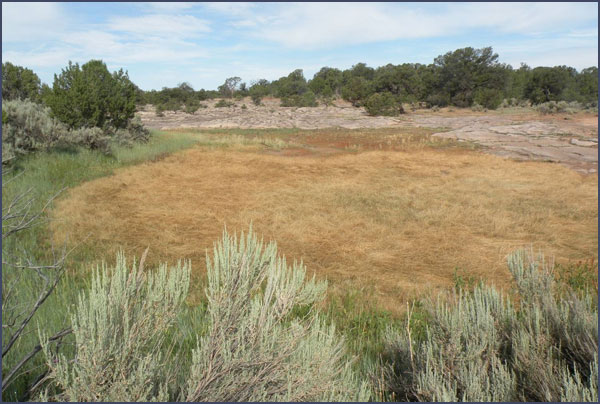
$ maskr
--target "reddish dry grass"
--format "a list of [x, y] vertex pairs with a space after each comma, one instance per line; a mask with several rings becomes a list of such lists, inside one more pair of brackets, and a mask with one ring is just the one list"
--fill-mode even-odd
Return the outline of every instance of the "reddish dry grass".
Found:
[[302, 259], [310, 270], [333, 281], [333, 288], [373, 287], [380, 304], [387, 309], [402, 311], [405, 299], [450, 285], [455, 268], [502, 286], [510, 279], [504, 257], [516, 248], [533, 246], [563, 262], [597, 257], [597, 176], [582, 176], [564, 167], [548, 163], [517, 162], [464, 150], [373, 151], [324, 155], [270, 155], [256, 150], [195, 148], [158, 161], [120, 170], [116, 175], [87, 183], [70, 191], [68, 197], [60, 200], [55, 210], [54, 237], [58, 242], [68, 236], [71, 242], [79, 242], [89, 235], [87, 243], [107, 258], [122, 246], [128, 254], [138, 255], [150, 245], [148, 260], [154, 262], [191, 257], [197, 275], [204, 272], [205, 253], [220, 236], [225, 224], [230, 231], [246, 230], [251, 222], [258, 233], [277, 241], [281, 253], [291, 259]]

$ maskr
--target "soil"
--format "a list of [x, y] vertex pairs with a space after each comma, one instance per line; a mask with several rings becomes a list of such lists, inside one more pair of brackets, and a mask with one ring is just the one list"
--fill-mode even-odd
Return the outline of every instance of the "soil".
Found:
[[199, 129], [240, 128], [287, 128], [310, 129], [338, 128], [353, 129], [399, 128], [409, 126], [440, 129], [433, 136], [477, 143], [484, 152], [520, 160], [536, 160], [556, 162], [585, 174], [596, 173], [598, 168], [598, 114], [588, 113], [549, 115], [541, 115], [529, 109], [513, 109], [484, 112], [474, 112], [467, 109], [415, 110], [398, 117], [371, 117], [361, 108], [355, 108], [349, 103], [339, 100], [332, 105], [309, 108], [279, 107], [279, 99], [269, 98], [263, 100], [263, 105], [256, 106], [248, 98], [234, 102], [233, 107], [215, 108], [216, 100], [204, 101], [205, 107], [193, 114], [165, 111], [163, 117], [156, 116], [153, 106], [147, 106], [137, 113], [148, 128], [163, 130], [193, 128]]

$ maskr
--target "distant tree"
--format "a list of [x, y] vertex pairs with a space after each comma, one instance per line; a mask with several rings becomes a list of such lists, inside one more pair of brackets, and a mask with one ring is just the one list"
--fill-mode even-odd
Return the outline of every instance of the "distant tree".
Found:
[[296, 69], [287, 76], [286, 77], [282, 77], [272, 83], [272, 88], [274, 95], [280, 98], [284, 98], [297, 95], [301, 95], [308, 91], [308, 86], [305, 78], [302, 69]]
[[30, 69], [14, 65], [9, 62], [5, 62], [2, 66], [2, 99], [10, 100], [17, 99], [28, 99], [34, 102], [39, 102], [41, 99], [41, 83], [39, 77]]
[[578, 92], [581, 96], [584, 102], [589, 102], [598, 101], [598, 67], [588, 67], [590, 68], [583, 69], [577, 77], [576, 81]]
[[570, 78], [571, 72], [566, 69], [558, 67], [538, 67], [532, 70], [531, 78], [526, 87], [525, 92], [526, 97], [534, 104], [538, 104], [550, 101], [556, 101], [560, 100], [562, 92], [567, 88]]
[[373, 68], [369, 67], [363, 62], [355, 64], [351, 69], [348, 70], [350, 77], [361, 77], [368, 81], [373, 80], [375, 75], [375, 71]]
[[129, 79], [128, 75], [122, 69], [111, 74], [104, 63], [100, 60], [92, 60], [80, 66], [70, 62], [67, 68], [63, 69], [60, 75], [55, 75], [52, 90], [46, 94], [44, 100], [51, 109], [54, 116], [72, 128], [91, 127], [110, 128], [125, 128], [134, 115], [135, 109], [135, 86]]
[[439, 68], [438, 85], [440, 92], [448, 96], [453, 104], [462, 107], [466, 107], [472, 104], [476, 89], [485, 88], [490, 89], [503, 90], [507, 84], [508, 72], [506, 66], [499, 63], [497, 54], [489, 47], [478, 49], [468, 47], [449, 52], [434, 59], [434, 64]]
[[343, 87], [341, 92], [344, 99], [350, 102], [355, 106], [361, 106], [364, 102], [373, 92], [371, 83], [362, 77], [358, 76], [359, 77], [354, 77]]
[[236, 76], [237, 77], [231, 77], [226, 79], [224, 84], [218, 87], [218, 90], [220, 94], [224, 97], [228, 98], [233, 97], [234, 93], [238, 90], [238, 86], [241, 82], [241, 78]]
[[248, 91], [249, 94], [252, 100], [255, 105], [260, 105], [263, 98], [269, 95], [271, 90], [269, 81], [265, 79], [261, 79], [252, 83]]
[[323, 67], [320, 71], [315, 74], [308, 84], [310, 90], [317, 95], [325, 97], [330, 97], [339, 94], [342, 83], [342, 73], [339, 69], [327, 67]]
[[509, 69], [507, 88], [505, 94], [506, 98], [525, 99], [525, 91], [528, 83], [531, 79], [531, 69], [526, 63], [521, 63], [519, 69], [513, 70], [514, 69]]

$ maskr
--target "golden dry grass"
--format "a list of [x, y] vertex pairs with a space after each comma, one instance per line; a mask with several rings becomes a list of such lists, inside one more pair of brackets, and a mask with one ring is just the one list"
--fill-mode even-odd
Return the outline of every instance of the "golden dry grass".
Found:
[[58, 202], [54, 214], [53, 231], [56, 242], [68, 237], [71, 242], [79, 242], [89, 235], [88, 243], [108, 257], [122, 246], [129, 254], [139, 255], [146, 246], [150, 247], [149, 261], [172, 261], [182, 258], [191, 258], [197, 274], [204, 272], [205, 253], [220, 236], [225, 224], [230, 231], [246, 230], [251, 222], [258, 233], [277, 241], [281, 253], [291, 259], [302, 259], [310, 270], [333, 281], [333, 288], [373, 287], [380, 305], [393, 311], [403, 310], [405, 300], [418, 294], [427, 294], [451, 284], [455, 267], [501, 286], [509, 279], [504, 257], [518, 247], [532, 247], [554, 256], [560, 262], [597, 257], [597, 176], [583, 176], [559, 165], [535, 162], [517, 162], [465, 150], [437, 150], [424, 148], [407, 151], [373, 151], [304, 156], [269, 155], [255, 148], [219, 149], [198, 147], [161, 160], [120, 170], [116, 175], [90, 182], [71, 190], [67, 197]]

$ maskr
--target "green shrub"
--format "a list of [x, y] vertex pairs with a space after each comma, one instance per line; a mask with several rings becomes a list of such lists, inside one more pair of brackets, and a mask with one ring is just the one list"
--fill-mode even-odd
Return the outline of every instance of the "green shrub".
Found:
[[476, 90], [473, 98], [474, 103], [481, 105], [485, 108], [494, 110], [498, 108], [502, 102], [502, 93], [500, 90], [489, 88], [481, 88]]
[[405, 112], [400, 102], [390, 93], [385, 92], [383, 93], [376, 93], [370, 96], [367, 100], [365, 104], [365, 109], [368, 114], [374, 116], [380, 115], [387, 116], [397, 116]]
[[253, 103], [257, 106], [261, 105], [262, 97], [260, 94], [252, 93], [251, 94], [251, 98]]
[[155, 112], [156, 116], [163, 117], [164, 117], [164, 114], [165, 108], [163, 104], [157, 104], [155, 108]]
[[317, 103], [315, 94], [311, 91], [307, 91], [301, 95], [293, 95], [285, 97], [281, 99], [281, 107], [315, 107], [318, 105]]
[[542, 259], [526, 261], [523, 252], [518, 252], [509, 257], [508, 264], [518, 291], [519, 303], [514, 305], [509, 296], [503, 296], [493, 287], [479, 285], [471, 292], [460, 291], [429, 306], [431, 317], [425, 338], [416, 341], [410, 329], [390, 329], [386, 341], [386, 352], [383, 357], [384, 391], [398, 400], [440, 401], [558, 401], [563, 399], [597, 401], [597, 351], [598, 325], [597, 308], [589, 291], [583, 294], [563, 292], [557, 287], [551, 268], [545, 267]]
[[135, 87], [128, 77], [127, 73], [120, 70], [111, 74], [104, 63], [99, 60], [92, 60], [80, 66], [70, 62], [67, 68], [63, 69], [61, 75], [55, 75], [52, 90], [45, 95], [44, 101], [51, 109], [53, 115], [70, 128], [92, 127], [121, 129], [126, 127], [129, 121], [133, 118], [135, 110]]
[[41, 95], [41, 83], [39, 77], [31, 70], [20, 66], [16, 66], [6, 61], [2, 66], [2, 96], [3, 100], [10, 100], [19, 99], [23, 100], [28, 99], [34, 102], [39, 102]]
[[432, 94], [427, 97], [426, 100], [427, 105], [431, 108], [434, 107], [444, 107], [448, 105], [449, 105], [450, 101], [448, 96], [444, 94], [438, 93], [434, 94]]
[[4, 101], [2, 105], [3, 121], [2, 129], [3, 161], [22, 155], [40, 150], [46, 150], [56, 147], [66, 148], [73, 147], [80, 147], [101, 151], [107, 154], [111, 151], [110, 142], [115, 141], [121, 144], [131, 144], [135, 142], [147, 142], [150, 135], [149, 131], [145, 128], [139, 118], [130, 119], [124, 129], [115, 129], [110, 127], [103, 129], [97, 127], [70, 129], [65, 125], [50, 116], [50, 112], [48, 108], [30, 101], [12, 100], [14, 101]]
[[54, 147], [83, 147], [108, 153], [110, 152], [109, 137], [100, 128], [83, 128], [71, 130], [57, 120], [51, 117], [48, 108], [30, 101], [13, 100], [2, 102], [3, 123], [2, 128], [3, 161], [12, 158], [40, 150], [47, 150]]
[[187, 103], [186, 103], [184, 108], [184, 112], [189, 114], [193, 114], [199, 109], [200, 109], [202, 104], [198, 101], [196, 100], [192, 100]]
[[216, 108], [230, 107], [234, 106], [234, 103], [226, 100], [225, 99], [221, 99], [213, 106]]
[[347, 84], [342, 87], [341, 92], [342, 98], [347, 101], [351, 102], [353, 106], [358, 107], [362, 106], [364, 102], [373, 92], [372, 83], [363, 77], [352, 77]]

